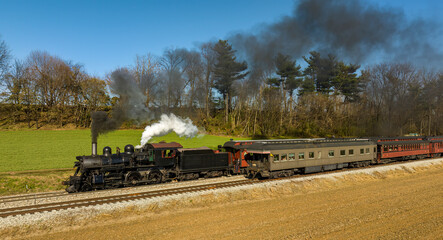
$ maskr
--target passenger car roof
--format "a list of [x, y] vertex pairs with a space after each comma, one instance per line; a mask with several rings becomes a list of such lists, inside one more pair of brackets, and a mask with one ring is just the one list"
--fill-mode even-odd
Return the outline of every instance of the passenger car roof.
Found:
[[223, 148], [244, 149], [252, 149], [256, 150], [263, 149], [269, 150], [292, 149], [306, 148], [321, 147], [331, 147], [350, 146], [371, 145], [375, 145], [373, 142], [367, 139], [343, 138], [341, 139], [337, 138], [333, 138], [327, 139], [321, 138], [323, 139], [292, 139], [270, 140], [262, 140], [240, 141], [229, 141], [224, 144]]

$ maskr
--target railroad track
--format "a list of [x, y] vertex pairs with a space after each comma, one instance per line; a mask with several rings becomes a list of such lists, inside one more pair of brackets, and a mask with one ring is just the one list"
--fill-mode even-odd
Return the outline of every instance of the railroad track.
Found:
[[34, 205], [11, 208], [0, 209], [0, 217], [4, 218], [9, 216], [13, 216], [43, 212], [48, 212], [56, 210], [68, 209], [89, 206], [128, 201], [143, 199], [187, 193], [230, 187], [246, 185], [259, 182], [254, 180], [244, 179], [246, 180], [209, 184], [161, 190], [149, 191], [137, 193], [125, 194], [113, 196], [100, 197], [67, 201]]
[[13, 202], [20, 201], [30, 200], [43, 199], [54, 197], [58, 197], [68, 195], [68, 193], [63, 191], [64, 192], [54, 192], [38, 193], [22, 195], [14, 196], [10, 196], [0, 197], [0, 204]]
[[[59, 210], [98, 205], [128, 201], [143, 199], [180, 194], [196, 192], [216, 189], [261, 183], [281, 180], [286, 179], [290, 179], [323, 174], [321, 173], [310, 173], [312, 174], [290, 176], [290, 177], [259, 180], [244, 179], [236, 181], [225, 182], [191, 186], [174, 188], [159, 190], [154, 190], [136, 193], [132, 193], [117, 195], [99, 197], [73, 200], [58, 202], [23, 206], [10, 208], [0, 209], [0, 218], [5, 218], [5, 217], [37, 213], [55, 211]], [[13, 196], [10, 201], [20, 201], [19, 198], [24, 197], [24, 200], [30, 200], [34, 199], [33, 196]], [[49, 197], [50, 193], [42, 193], [38, 198], [52, 197], [64, 195], [72, 195], [70, 194], [64, 193], [57, 195], [55, 193]], [[76, 193], [79, 194], [87, 194], [87, 192], [83, 193]], [[329, 171], [328, 173], [336, 172], [334, 171]]]
[[[31, 193], [12, 196], [8, 196], [0, 197], [0, 206], [3, 204], [7, 203], [23, 201], [29, 201], [42, 199], [46, 199], [56, 197], [69, 196], [87, 194], [92, 193], [90, 192], [86, 192], [68, 193], [65, 191], [59, 191], [55, 192], [51, 192]], [[142, 189], [149, 185], [141, 185], [137, 186], [120, 188], [114, 188], [98, 190], [92, 191], [95, 192], [102, 192], [106, 191], [110, 192], [115, 191], [121, 191], [127, 189], [131, 189], [135, 190], [138, 188]], [[173, 182], [167, 182], [169, 183], [156, 184], [156, 186], [163, 185], [163, 186], [167, 186], [167, 184], [171, 184]]]
[[[321, 173], [310, 173], [312, 174], [298, 175], [294, 175], [289, 177], [269, 179], [259, 180], [244, 179], [235, 181], [216, 183], [192, 186], [181, 187], [159, 190], [154, 190], [136, 193], [129, 193], [125, 194], [99, 197], [73, 200], [50, 203], [38, 204], [17, 207], [0, 209], [0, 218], [4, 218], [12, 216], [46, 212], [90, 206], [129, 201], [152, 198], [157, 197], [196, 192], [246, 185], [289, 179], [290, 179], [323, 174]], [[40, 198], [45, 198], [45, 195], [50, 193], [42, 193]], [[25, 198], [25, 200], [33, 200], [32, 196], [29, 196], [29, 198]], [[84, 193], [75, 193], [78, 194], [83, 194], [87, 195], [88, 191]], [[72, 194], [63, 193], [62, 195], [70, 195]], [[328, 173], [336, 172], [334, 171], [329, 171]]]
[[[208, 184], [192, 186], [172, 188], [168, 189], [145, 191], [137, 193], [130, 193], [118, 195], [72, 200], [59, 202], [40, 204], [10, 208], [0, 209], [0, 217], [4, 218], [9, 216], [13, 216], [43, 212], [47, 212], [89, 206], [128, 201], [180, 194], [204, 191], [208, 190], [239, 186], [267, 182], [305, 177], [309, 176], [320, 175], [338, 172], [345, 172], [369, 168], [373, 168], [379, 166], [393, 165], [411, 162], [417, 162], [417, 160], [412, 160], [410, 161], [399, 162], [380, 165], [371, 165], [367, 167], [355, 168], [330, 171], [299, 175], [295, 175], [287, 177], [261, 180], [260, 181], [256, 180], [245, 179], [234, 181]], [[31, 200], [35, 198], [42, 198], [55, 197], [69, 194], [61, 192], [54, 192], [52, 193], [43, 193], [30, 196], [25, 195], [21, 196], [13, 196], [0, 198], [0, 203], [10, 201]], [[87, 191], [86, 193], [78, 193], [87, 195]]]

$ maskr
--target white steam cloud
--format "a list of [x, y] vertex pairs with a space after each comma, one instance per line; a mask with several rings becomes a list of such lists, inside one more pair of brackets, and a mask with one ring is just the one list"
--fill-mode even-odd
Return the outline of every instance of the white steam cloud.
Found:
[[153, 124], [146, 127], [142, 135], [141, 141], [141, 145], [136, 147], [138, 148], [141, 147], [149, 141], [152, 137], [157, 136], [162, 136], [167, 134], [173, 131], [180, 137], [184, 137], [191, 138], [197, 135], [198, 129], [192, 122], [189, 118], [184, 119], [176, 116], [172, 113], [168, 115], [162, 114], [159, 122]]

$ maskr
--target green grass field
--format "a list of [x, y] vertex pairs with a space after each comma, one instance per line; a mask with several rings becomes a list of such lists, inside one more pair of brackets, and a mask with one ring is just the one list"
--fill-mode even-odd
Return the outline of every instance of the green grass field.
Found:
[[[48, 130], [28, 131], [24, 130], [16, 131], [0, 131], [0, 172], [5, 172], [46, 169], [71, 168], [76, 160], [75, 157], [81, 155], [91, 155], [91, 143], [90, 130]], [[103, 147], [110, 146], [114, 153], [117, 146], [123, 149], [126, 144], [132, 144], [135, 146], [140, 144], [140, 140], [143, 130], [119, 130], [98, 137], [98, 153], [101, 154]], [[225, 137], [206, 135], [189, 139], [179, 138], [176, 134], [172, 133], [165, 136], [155, 138], [150, 142], [158, 142], [164, 140], [167, 142], [174, 141], [181, 143], [186, 148], [206, 146], [215, 149], [220, 145], [229, 140], [230, 137]]]

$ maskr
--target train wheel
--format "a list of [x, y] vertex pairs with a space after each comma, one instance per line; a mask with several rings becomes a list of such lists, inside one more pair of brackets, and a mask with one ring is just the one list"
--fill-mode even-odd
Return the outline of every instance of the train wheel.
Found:
[[92, 190], [92, 186], [88, 183], [84, 183], [81, 188], [81, 192], [91, 191]]
[[130, 185], [134, 186], [138, 184], [140, 182], [141, 178], [141, 177], [140, 173], [136, 172], [131, 172], [131, 174], [130, 172], [126, 178], [126, 183], [127, 181]]
[[149, 174], [148, 181], [149, 179], [151, 183], [161, 183], [162, 179], [162, 175], [161, 172], [157, 171], [153, 171]]
[[86, 175], [85, 177], [84, 175], [83, 183], [80, 188], [81, 193], [82, 192], [91, 191], [92, 189], [92, 176], [90, 175]]

